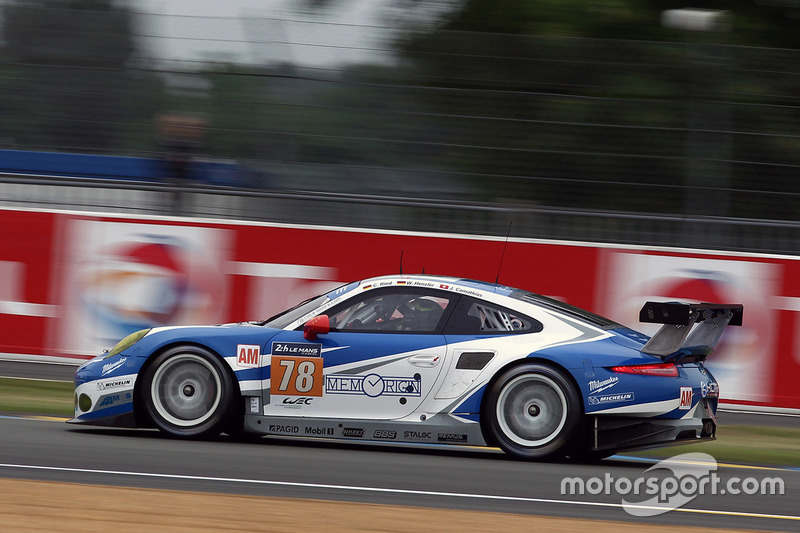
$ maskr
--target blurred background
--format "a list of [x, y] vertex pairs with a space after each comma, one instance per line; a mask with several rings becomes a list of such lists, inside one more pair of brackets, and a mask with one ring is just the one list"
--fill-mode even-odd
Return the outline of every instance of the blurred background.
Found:
[[800, 239], [797, 208], [800, 197], [800, 3], [789, 0], [700, 1], [686, 10], [686, 2], [639, 0], [39, 0], [0, 2], [0, 205], [247, 219], [282, 222], [504, 235], [527, 237], [796, 253]]

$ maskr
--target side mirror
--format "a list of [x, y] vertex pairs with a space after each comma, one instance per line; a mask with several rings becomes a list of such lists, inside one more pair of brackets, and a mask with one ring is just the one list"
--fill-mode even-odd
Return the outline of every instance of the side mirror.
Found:
[[303, 333], [306, 340], [315, 340], [318, 335], [330, 333], [330, 320], [328, 316], [323, 314], [315, 317], [307, 321], [304, 325]]

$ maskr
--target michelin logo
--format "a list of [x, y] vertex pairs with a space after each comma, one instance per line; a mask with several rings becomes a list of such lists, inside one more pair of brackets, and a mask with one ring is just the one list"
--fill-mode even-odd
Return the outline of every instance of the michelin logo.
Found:
[[589, 405], [597, 405], [611, 403], [631, 402], [635, 400], [634, 392], [628, 392], [626, 393], [609, 394], [597, 396], [589, 396], [588, 401]]
[[125, 378], [123, 379], [109, 380], [105, 381], [97, 382], [97, 390], [101, 391], [109, 389], [113, 389], [126, 387], [131, 387], [133, 383], [133, 379], [129, 378]]

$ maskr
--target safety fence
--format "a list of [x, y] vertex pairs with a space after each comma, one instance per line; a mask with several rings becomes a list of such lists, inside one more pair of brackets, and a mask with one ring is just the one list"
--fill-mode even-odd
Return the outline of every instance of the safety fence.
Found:
[[147, 181], [0, 174], [0, 207], [45, 208], [120, 213], [230, 219], [236, 220], [369, 228], [375, 230], [431, 231], [460, 234], [473, 234], [605, 243], [683, 247], [797, 255], [800, 251], [800, 222], [773, 220], [756, 220], [725, 217], [668, 215], [649, 213], [553, 208], [510, 202], [482, 202], [390, 195], [259, 189], [220, 186], [180, 185]]

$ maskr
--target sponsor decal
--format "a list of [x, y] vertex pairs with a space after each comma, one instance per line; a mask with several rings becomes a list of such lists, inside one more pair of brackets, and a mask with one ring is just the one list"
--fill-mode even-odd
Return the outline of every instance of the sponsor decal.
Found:
[[618, 377], [611, 377], [604, 380], [593, 380], [588, 383], [591, 394], [595, 394], [601, 392], [614, 386], [618, 383], [619, 379]]
[[691, 387], [681, 387], [679, 399], [680, 399], [679, 408], [681, 410], [686, 410], [691, 409], [693, 392]]
[[635, 396], [633, 392], [628, 392], [624, 393], [615, 393], [596, 396], [588, 396], [588, 405], [598, 405], [608, 403], [631, 402], [635, 400]]
[[404, 439], [428, 440], [432, 438], [432, 433], [430, 432], [408, 431], [404, 431], [403, 435]]
[[219, 229], [146, 223], [126, 222], [119, 220], [72, 220], [65, 229], [63, 282], [58, 283], [63, 311], [59, 320], [59, 349], [71, 353], [98, 353], [110, 344], [144, 328], [177, 324], [217, 324], [225, 320], [226, 306], [207, 303], [224, 301], [228, 280], [224, 270], [231, 231]]
[[437, 438], [438, 442], [459, 443], [467, 443], [467, 434], [447, 433], [438, 433]]
[[705, 382], [701, 382], [701, 395], [703, 398], [710, 397], [719, 397], [719, 387], [717, 383], [713, 382], [707, 382], [703, 381]]
[[343, 428], [342, 432], [342, 436], [345, 437], [359, 438], [363, 438], [364, 432], [364, 428]]
[[278, 355], [300, 357], [319, 357], [321, 354], [321, 343], [302, 343], [280, 342], [273, 342], [271, 352], [272, 355]]
[[[687, 257], [694, 254], [660, 255], [655, 252], [646, 254], [607, 250], [603, 255], [605, 279], [597, 278], [598, 286], [606, 291], [598, 300], [600, 307], [596, 310], [599, 314], [613, 317], [623, 324], [638, 323], [638, 314], [645, 300], [717, 302], [742, 303], [748, 311], [743, 328], [729, 328], [705, 365], [714, 378], [725, 385], [725, 399], [757, 402], [776, 395], [776, 374], [780, 375], [784, 368], [777, 361], [782, 360], [781, 350], [776, 347], [781, 329], [776, 318], [776, 311], [770, 303], [773, 295], [788, 294], [781, 291], [784, 281], [782, 266], [771, 262], [707, 256]], [[662, 325], [657, 324], [642, 324], [635, 328], [648, 335], [654, 334]], [[800, 352], [794, 345], [794, 361], [800, 361]], [[787, 388], [790, 380], [785, 380]]]
[[388, 396], [421, 396], [421, 381], [411, 377], [388, 377], [370, 374], [366, 376], [332, 375], [325, 376], [325, 392], [329, 394], [362, 394], [369, 397]]
[[100, 409], [114, 406], [115, 405], [126, 403], [130, 403], [132, 400], [132, 392], [126, 392], [124, 393], [107, 395], [102, 397], [99, 402], [97, 407]]
[[343, 294], [350, 289], [351, 289], [353, 284], [350, 284], [343, 286], [336, 289], [333, 293], [334, 295], [338, 296]]
[[256, 368], [259, 366], [260, 358], [260, 345], [249, 345], [239, 344], [237, 347], [237, 351], [236, 366], [240, 368]]
[[278, 424], [270, 424], [268, 432], [272, 433], [299, 434], [299, 426], [286, 425]]
[[299, 409], [306, 405], [311, 405], [313, 398], [309, 397], [298, 397], [296, 398], [288, 397], [283, 399], [279, 405], [288, 408]]
[[252, 413], [259, 413], [259, 400], [261, 400], [257, 397], [252, 397], [250, 398], [249, 407], [249, 412]]
[[101, 375], [105, 375], [110, 373], [122, 366], [126, 362], [127, 358], [122, 358], [114, 363], [110, 363], [103, 366], [102, 369]]
[[123, 387], [131, 386], [133, 381], [130, 377], [125, 379], [111, 380], [97, 383], [97, 390], [101, 391], [104, 390]]
[[305, 427], [303, 432], [307, 435], [320, 436], [330, 436], [334, 435], [334, 428], [309, 427]]
[[375, 430], [373, 435], [373, 439], [377, 439], [394, 440], [397, 435], [396, 431], [390, 430], [384, 430], [378, 429], [380, 430]]

